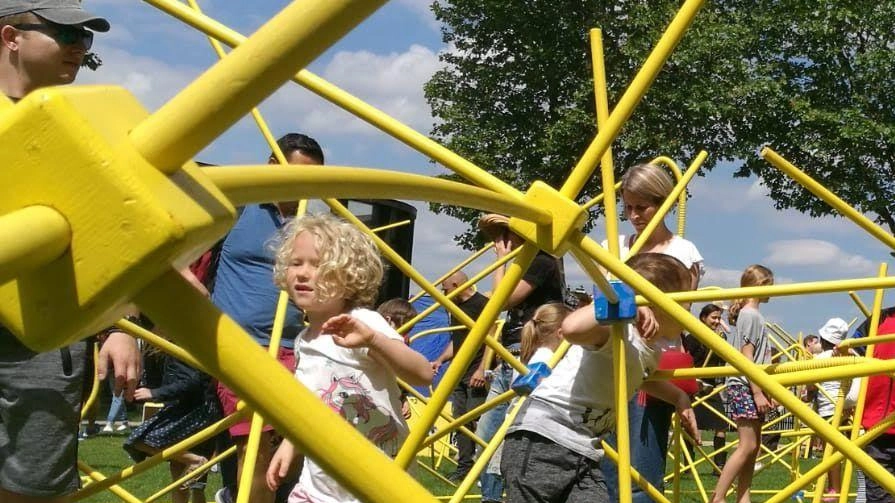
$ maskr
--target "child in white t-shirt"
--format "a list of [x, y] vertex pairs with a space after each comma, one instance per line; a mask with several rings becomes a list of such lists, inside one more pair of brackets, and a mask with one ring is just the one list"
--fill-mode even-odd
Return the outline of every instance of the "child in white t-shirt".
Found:
[[[502, 467], [506, 480], [507, 502], [607, 502], [609, 497], [600, 467], [602, 452], [593, 444], [615, 426], [615, 388], [613, 380], [613, 361], [609, 327], [597, 324], [592, 306], [586, 306], [568, 314], [561, 326], [563, 336], [573, 345], [551, 374], [536, 387], [516, 417], [505, 440]], [[664, 341], [679, 337], [681, 325], [659, 309], [643, 307], [638, 311], [638, 326], [644, 327], [644, 337], [632, 326], [627, 326], [624, 342], [628, 378], [626, 394], [630, 398], [639, 387], [660, 398], [675, 404], [688, 431], [696, 433], [695, 417], [688, 396], [668, 381], [642, 382], [656, 368]], [[628, 265], [664, 292], [690, 290], [691, 274], [678, 259], [659, 253], [643, 253], [630, 258]]]
[[[296, 378], [384, 452], [394, 457], [407, 434], [407, 426], [402, 415], [397, 376], [412, 385], [428, 385], [432, 379], [431, 367], [423, 356], [405, 345], [403, 339], [380, 314], [366, 308], [374, 303], [383, 277], [382, 261], [372, 240], [351, 224], [328, 215], [300, 217], [285, 227], [283, 241], [278, 250], [274, 272], [275, 280], [307, 317], [308, 325], [296, 340]], [[358, 502], [312, 459], [305, 459], [299, 481], [288, 498], [290, 503], [311, 502]], [[276, 489], [300, 455], [290, 441], [284, 440], [272, 458], [267, 473], [267, 482], [271, 489]]]
[[[831, 358], [837, 356], [846, 356], [847, 352], [843, 355], [837, 348], [847, 334], [849, 326], [847, 322], [840, 318], [831, 318], [818, 332], [818, 343], [810, 347], [813, 351], [821, 350], [813, 356], [819, 359]], [[816, 384], [822, 391], [818, 391], [816, 395], [817, 413], [826, 421], [831, 421], [835, 411], [836, 401], [839, 396], [842, 380], [831, 380]], [[828, 472], [827, 485], [822, 502], [838, 501], [841, 488], [842, 470], [841, 462], [832, 467]], [[848, 401], [850, 396], [856, 400], [860, 379], [853, 379], [849, 385], [844, 397], [846, 409], [854, 408], [856, 404]], [[846, 417], [849, 413], [845, 413], [842, 417]]]

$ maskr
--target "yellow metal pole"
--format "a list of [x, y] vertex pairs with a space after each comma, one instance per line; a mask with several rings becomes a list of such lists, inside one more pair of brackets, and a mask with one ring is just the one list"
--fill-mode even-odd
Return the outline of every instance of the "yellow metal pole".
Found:
[[[821, 459], [819, 463], [814, 466], [783, 489], [778, 491], [764, 503], [782, 503], [790, 499], [792, 494], [801, 489], [813, 481], [823, 473], [827, 472], [830, 468], [846, 459], [846, 455], [842, 451], [832, 453], [828, 458]], [[885, 432], [885, 430], [895, 425], [895, 413], [889, 415], [868, 431], [858, 436], [854, 441], [855, 448], [861, 449]], [[891, 493], [892, 489], [885, 487]], [[887, 473], [883, 469], [883, 473]]]
[[[480, 455], [449, 501], [458, 501], [465, 498], [473, 484], [490, 461], [498, 447], [502, 443], [509, 428], [527, 397], [522, 395], [517, 401], [512, 404], [510, 409], [501, 426], [497, 431], [487, 446]], [[568, 343], [563, 342], [556, 350], [548, 363], [549, 368], [553, 368], [565, 354], [570, 347]], [[513, 393], [511, 390], [499, 396], [501, 398]]]
[[143, 503], [151, 503], [155, 501], [179, 487], [183, 484], [209, 469], [221, 460], [230, 455], [233, 455], [236, 451], [236, 446], [231, 446], [223, 452], [214, 456], [205, 463], [191, 472], [187, 473], [147, 498]]
[[879, 482], [882, 486], [895, 491], [895, 475], [887, 472], [867, 454], [854, 446], [849, 440], [824, 421], [806, 405], [782, 385], [760, 370], [743, 355], [721, 339], [679, 304], [617, 259], [612, 256], [589, 238], [579, 234], [580, 240], [578, 245], [613, 274], [652, 301], [654, 305], [675, 318], [702, 343], [744, 374], [780, 404], [789, 410], [836, 448], [849, 457], [869, 475]]
[[[467, 326], [472, 326], [475, 322], [452, 302], [437, 288], [426, 281], [414, 268], [375, 233], [371, 233], [365, 224], [349, 211], [336, 199], [324, 199], [325, 203], [336, 212], [339, 216], [363, 230], [367, 233], [380, 250], [383, 256], [411, 280], [415, 282], [447, 310], [458, 321]], [[492, 348], [494, 352], [508, 363], [521, 374], [526, 374], [529, 370], [510, 354], [508, 350], [491, 338], [485, 338], [484, 342]], [[457, 360], [464, 365], [468, 363], [475, 354], [469, 353], [469, 360]], [[460, 357], [455, 353], [455, 359]], [[446, 375], [441, 382], [445, 382]], [[457, 384], [453, 382], [452, 387]]]
[[409, 338], [409, 342], [413, 342], [418, 339], [435, 334], [446, 332], [451, 332], [455, 330], [467, 328], [463, 325], [454, 325], [456, 326], [441, 327], [425, 330], [418, 332]]
[[[852, 290], [865, 290], [895, 287], [895, 277], [887, 277], [883, 278], [872, 277], [856, 279], [823, 281], [774, 285], [768, 286], [732, 288], [708, 291], [699, 290], [695, 291], [672, 293], [668, 295], [669, 299], [679, 302], [707, 302], [713, 300], [729, 300], [743, 298], [766, 297], [775, 297], [810, 294], [841, 292]], [[651, 305], [643, 296], [638, 295], [635, 302], [639, 305]]]
[[[439, 285], [446, 279], [467, 265], [479, 258], [494, 246], [493, 242], [486, 244], [482, 249], [477, 251], [434, 281], [431, 283], [434, 285]], [[421, 291], [407, 300], [412, 303], [420, 298], [425, 293]]]
[[629, 398], [626, 392], [628, 388], [627, 382], [625, 340], [624, 326], [615, 323], [611, 328], [611, 341], [613, 353], [613, 377], [616, 392], [614, 398], [616, 411], [616, 438], [617, 442], [619, 486], [618, 491], [620, 501], [625, 502], [631, 501], [632, 495], [630, 436], [628, 402]]
[[292, 2], [227, 57], [220, 61], [131, 131], [130, 137], [139, 152], [153, 165], [168, 173], [174, 172], [290, 78], [298, 69], [303, 68], [383, 4], [384, 0], [353, 1], [349, 0], [330, 0], [326, 2]]
[[[618, 240], [618, 211], [616, 207], [616, 201], [614, 169], [611, 145], [608, 145], [600, 160], [601, 172], [601, 181], [603, 189], [604, 212], [608, 249], [616, 257], [620, 256], [620, 252]], [[589, 31], [591, 46], [591, 57], [593, 70], [595, 105], [598, 128], [601, 132], [609, 118], [609, 108], [602, 36], [602, 31], [598, 29], [593, 29]], [[618, 300], [611, 300], [612, 303]]]
[[[87, 399], [81, 408], [80, 419], [85, 420], [85, 415], [96, 405], [100, 387], [99, 376], [95, 368], [93, 374], [91, 381], [91, 391]], [[99, 350], [98, 345], [94, 344], [93, 347], [93, 361], [97, 361], [98, 359]]]
[[[126, 503], [143, 503], [142, 501], [131, 493], [120, 486], [115, 484], [107, 486], [110, 492]], [[106, 478], [103, 474], [92, 467], [85, 462], [79, 459], [77, 462], [78, 469], [96, 483], [103, 482]], [[71, 501], [79, 501], [76, 497], [78, 493], [77, 492]]]
[[[253, 107], [250, 112], [263, 137], [270, 148], [275, 158], [280, 165], [287, 165], [289, 163], [257, 107]], [[223, 60], [226, 54], [221, 44], [215, 39], [211, 37], [207, 37], [212, 48], [218, 57]], [[305, 214], [307, 210], [307, 200], [303, 199], [298, 202], [297, 216], [301, 216]], [[188, 6], [198, 13], [201, 13], [201, 8], [195, 0], [187, 0]]]
[[[883, 302], [884, 290], [880, 289], [875, 291], [872, 312], [868, 334], [864, 340], [869, 340], [873, 342], [867, 347], [866, 354], [868, 358], [873, 358], [875, 343], [881, 343], [885, 337], [879, 336], [878, 330]], [[859, 395], [852, 420], [852, 428], [849, 435], [851, 440], [855, 441], [860, 435], [864, 410], [866, 406], [866, 396], [868, 379], [864, 378], [860, 383]], [[842, 492], [847, 493], [851, 483], [853, 468], [851, 460], [846, 460], [841, 484]], [[879, 269], [879, 276], [885, 276], [887, 272], [887, 263], [881, 263]], [[840, 495], [840, 503], [846, 503], [848, 494]], [[894, 336], [889, 336], [891, 340]]]
[[[517, 248], [506, 255], [490, 264], [481, 271], [460, 285], [456, 290], [444, 295], [445, 299], [451, 301], [451, 307], [458, 309], [452, 300], [465, 289], [475, 285], [484, 278], [491, 274], [495, 270], [516, 257], [522, 248]], [[412, 326], [442, 306], [449, 311], [453, 309], [446, 303], [441, 302], [435, 303], [427, 307], [405, 323], [405, 326]], [[463, 326], [470, 327], [474, 324], [474, 320], [469, 319], [470, 323]], [[431, 283], [432, 286], [440, 285], [443, 280]]]
[[[261, 413], [302, 452], [313, 459], [342, 485], [361, 500], [375, 503], [398, 502], [410, 503], [437, 501], [419, 483], [393, 463], [349, 424], [328, 408], [310, 391], [299, 384], [287, 370], [275, 362], [234, 322], [218, 310], [174, 270], [152, 282], [135, 299], [137, 305], [162, 327], [179, 345], [202, 361], [211, 374], [220, 379]], [[254, 369], [250, 375], [236, 370], [245, 368]], [[327, 437], [327, 443], [318, 442], [321, 437]], [[393, 487], [401, 487], [401, 492], [394, 492]], [[182, 316], [182, 312], [189, 312], [191, 316]]]
[[242, 408], [233, 414], [201, 430], [195, 434], [157, 453], [134, 465], [130, 466], [111, 476], [105, 477], [99, 481], [84, 487], [71, 496], [72, 501], [77, 501], [91, 496], [111, 487], [115, 484], [151, 469], [166, 460], [170, 459], [174, 456], [205, 440], [209, 439], [226, 429], [234, 423], [249, 410]]
[[[476, 185], [520, 199], [523, 195], [516, 189], [424, 135], [416, 131], [307, 70], [300, 70], [292, 79], [309, 90], [383, 131], [475, 184]], [[238, 47], [246, 41], [246, 37], [214, 20], [197, 12], [178, 2], [171, 0], [143, 0], [148, 3], [206, 34], [232, 47]]]
[[677, 13], [619, 101], [605, 123], [587, 149], [560, 190], [561, 194], [572, 200], [576, 197], [587, 182], [598, 163], [653, 82], [667, 59], [683, 36], [702, 4], [703, 0], [687, 0]]
[[125, 319], [121, 319], [115, 323], [116, 327], [131, 335], [142, 339], [157, 347], [165, 352], [192, 367], [207, 373], [205, 368], [200, 361], [195, 358], [190, 354], [171, 342], [136, 324]]
[[[687, 196], [685, 192], [682, 192], [678, 197], [678, 222], [677, 235], [681, 237], [685, 236], [686, 214]], [[656, 163], [660, 163], [664, 164], [672, 171], [675, 176], [676, 181], [680, 180], [682, 176], [681, 171], [676, 162], [667, 156], [661, 156], [656, 158], [651, 162]]]
[[[427, 405], [428, 400], [421, 394], [412, 387], [404, 385], [401, 386], [406, 391], [423, 405]], [[478, 444], [484, 447], [486, 445], [480, 438], [476, 436], [474, 432], [468, 429], [464, 426], [458, 426], [457, 430], [461, 432], [465, 435], [470, 438]], [[439, 416], [446, 421], [452, 421], [453, 418], [442, 411]]]
[[[830, 397], [834, 404], [834, 413], [831, 419], [831, 426], [839, 431], [844, 409], [844, 398], [848, 390], [844, 385], [850, 384], [850, 380], [841, 380], [840, 387], [836, 397]], [[825, 494], [825, 489], [828, 476], [828, 472], [824, 472], [816, 479], [815, 492], [813, 496], [813, 503], [820, 503], [822, 498]], [[825, 443], [823, 453], [823, 457], [827, 457], [833, 452], [833, 448], [831, 444]], [[844, 484], [845, 477], [843, 477], [839, 491], [848, 494], [848, 486]], [[846, 466], [847, 471], [851, 469], [850, 462]], [[834, 465], [834, 469], [841, 468]], [[850, 483], [850, 476], [848, 478]]]
[[508, 390], [495, 398], [480, 405], [460, 416], [455, 418], [423, 441], [420, 447], [422, 449], [431, 445], [460, 427], [461, 425], [465, 424], [497, 406], [510, 401], [517, 395], [513, 390]]
[[[254, 412], [251, 419], [249, 434], [246, 445], [237, 495], [237, 503], [248, 503], [255, 475], [255, 469], [258, 457], [258, 452], [261, 447], [261, 437], [265, 419], [260, 413]], [[289, 301], [287, 294], [283, 291], [280, 291], [270, 336], [270, 343], [267, 349], [268, 353], [276, 362]], [[264, 445], [263, 448], [270, 449], [270, 445]]]
[[534, 206], [527, 202], [499, 193], [467, 184], [428, 176], [393, 171], [331, 166], [324, 169], [309, 169], [305, 166], [291, 165], [286, 166], [256, 165], [247, 166], [205, 167], [200, 170], [213, 181], [235, 206], [252, 203], [261, 202], [319, 197], [332, 198], [367, 198], [380, 199], [393, 198], [437, 202], [500, 213], [521, 218], [539, 224], [550, 223], [552, 217], [548, 211]]
[[[783, 386], [792, 386], [830, 380], [870, 376], [895, 372], [895, 360], [878, 360], [859, 357], [837, 357], [827, 359], [796, 362], [755, 367]], [[694, 369], [658, 370], [646, 380], [703, 378], [710, 377], [725, 377], [743, 374], [739, 371], [729, 367], [714, 367], [716, 368]]]
[[[525, 243], [515, 261], [508, 267], [504, 277], [493, 293], [474, 326], [470, 329], [465, 342], [455, 354], [454, 359], [464, 363], [470, 362], [496, 319], [524, 273], [536, 256], [538, 249], [530, 243]], [[450, 395], [465, 372], [465, 365], [451, 365], [443, 377], [439, 385], [431, 396], [429, 403], [423, 411], [420, 424], [433, 425], [437, 416], [448, 400]], [[395, 460], [399, 467], [408, 467], [424, 441], [427, 431], [421, 427], [411, 431]]]
[[478, 457], [469, 472], [464, 479], [458, 486], [452, 497], [448, 501], [451, 503], [458, 503], [463, 500], [477, 479], [479, 474], [484, 470], [494, 453], [502, 442], [509, 428], [519, 411], [526, 398], [521, 396], [518, 401], [513, 405], [502, 424], [495, 433], [488, 445]]
[[[575, 260], [588, 275], [594, 283], [603, 294], [609, 302], [618, 302], [618, 297], [606, 278], [603, 271], [599, 267], [591, 258], [577, 249], [572, 248], [571, 252]], [[616, 248], [618, 243], [616, 238]]]
[[656, 211], [656, 213], [630, 248], [629, 256], [636, 255], [646, 242], [647, 239], [663, 220], [666, 214], [677, 201], [677, 198], [685, 194], [685, 190], [687, 185], [705, 161], [708, 155], [706, 151], [700, 151], [681, 178], [677, 183], [669, 196]]
[[785, 173], [791, 178], [828, 204], [844, 216], [848, 218], [891, 249], [895, 250], [895, 238], [826, 188], [771, 149], [766, 147], [761, 150], [760, 156]]
[[400, 221], [385, 225], [370, 229], [372, 232], [377, 233], [387, 230], [409, 225], [413, 221], [409, 220]]
[[66, 251], [71, 241], [71, 229], [65, 217], [53, 208], [38, 205], [28, 207], [0, 216], [0, 243], [4, 243], [0, 250], [0, 285], [23, 273], [56, 260]]
[[[665, 496], [640, 475], [635, 468], [631, 467], [630, 466], [629, 471], [632, 480], [640, 486], [649, 496], [653, 501], [661, 503], [671, 503]], [[605, 454], [607, 457], [617, 464], [620, 464], [619, 453], [604, 441], [602, 441], [601, 444]], [[630, 499], [626, 500], [619, 499], [619, 501], [631, 501]]]
[[855, 347], [876, 345], [882, 343], [895, 341], [895, 334], [891, 334], [887, 335], [878, 335], [871, 339], [868, 337], [864, 337], [857, 339], [846, 339], [836, 347], [844, 349]]
[[850, 297], [854, 302], [859, 309], [866, 318], [869, 318], [871, 314], [867, 307], [857, 295], [854, 291], [849, 291], [848, 293]]
[[[601, 193], [592, 198], [580, 206], [583, 209], [589, 211], [589, 209], [602, 201], [605, 195]], [[621, 182], [617, 182], [613, 186], [616, 191], [621, 187]]]

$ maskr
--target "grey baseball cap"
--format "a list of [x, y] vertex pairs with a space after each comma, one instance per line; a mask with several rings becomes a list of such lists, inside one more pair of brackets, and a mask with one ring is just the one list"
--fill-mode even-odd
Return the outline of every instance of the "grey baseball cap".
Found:
[[64, 25], [81, 25], [94, 31], [101, 32], [107, 32], [110, 28], [110, 23], [104, 18], [88, 13], [82, 9], [79, 0], [3, 0], [0, 4], [0, 17], [27, 12], [31, 12], [53, 23]]

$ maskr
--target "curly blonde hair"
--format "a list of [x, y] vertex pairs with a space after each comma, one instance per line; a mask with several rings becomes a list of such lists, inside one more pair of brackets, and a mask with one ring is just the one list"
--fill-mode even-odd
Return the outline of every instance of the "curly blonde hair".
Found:
[[296, 237], [303, 232], [307, 232], [314, 236], [319, 260], [315, 288], [315, 296], [320, 301], [327, 301], [338, 298], [343, 299], [349, 308], [374, 306], [384, 274], [384, 265], [377, 248], [372, 239], [350, 223], [328, 214], [306, 216], [292, 220], [282, 229], [276, 248], [276, 261], [274, 267], [274, 281], [280, 289], [288, 290], [286, 272], [290, 263], [293, 246]]

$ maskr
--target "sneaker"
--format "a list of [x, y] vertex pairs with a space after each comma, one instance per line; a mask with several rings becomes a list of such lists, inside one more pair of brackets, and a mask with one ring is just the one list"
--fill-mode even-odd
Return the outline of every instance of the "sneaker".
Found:
[[78, 438], [79, 440], [83, 440], [98, 434], [101, 430], [99, 426], [94, 424], [95, 425], [87, 425], [79, 431]]
[[214, 499], [215, 503], [234, 503], [233, 496], [230, 491], [228, 487], [223, 487], [215, 492]]
[[451, 483], [458, 484], [464, 480], [468, 472], [466, 471], [458, 471], [460, 470], [450, 473], [447, 478]]
[[129, 427], [127, 422], [123, 422], [114, 430], [117, 432], [122, 432], [126, 431]]
[[101, 432], [104, 433], [113, 433], [114, 431], [111, 423], [106, 423], [106, 425], [102, 428]]
[[754, 472], [757, 472], [763, 469], [764, 465], [762, 464], [764, 463], [758, 462], [754, 464]]

